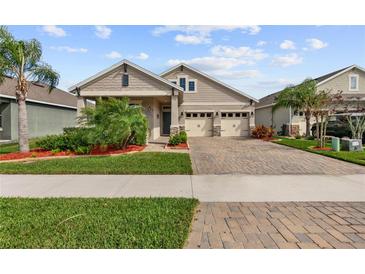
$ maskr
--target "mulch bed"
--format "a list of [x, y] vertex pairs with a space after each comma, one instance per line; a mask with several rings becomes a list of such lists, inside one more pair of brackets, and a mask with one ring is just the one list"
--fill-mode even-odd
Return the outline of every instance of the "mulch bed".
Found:
[[90, 154], [93, 155], [104, 155], [117, 154], [121, 154], [131, 152], [135, 152], [142, 151], [145, 147], [146, 146], [130, 145], [125, 149], [117, 149], [112, 146], [108, 146], [107, 148], [103, 147], [97, 147], [92, 150]]
[[[67, 151], [63, 151], [54, 153], [51, 151], [44, 150], [39, 148], [33, 149], [29, 152], [16, 152], [0, 155], [0, 161], [16, 160], [30, 158], [54, 157], [61, 156], [73, 156], [77, 155], [73, 152]], [[103, 148], [97, 147], [92, 150], [90, 154], [84, 154], [87, 155], [103, 155], [122, 154], [132, 152], [142, 151], [146, 146], [129, 145], [126, 149], [118, 149], [111, 147]]]
[[174, 145], [169, 145], [171, 144], [166, 145], [166, 148], [173, 149], [189, 149], [189, 147], [187, 143], [180, 143], [182, 144]]
[[323, 148], [319, 147], [310, 147], [310, 149], [318, 151], [332, 151], [332, 148], [330, 147], [321, 147]]

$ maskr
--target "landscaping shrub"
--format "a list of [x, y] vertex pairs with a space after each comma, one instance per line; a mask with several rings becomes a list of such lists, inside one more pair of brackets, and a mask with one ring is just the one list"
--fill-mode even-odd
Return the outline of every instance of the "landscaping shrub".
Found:
[[44, 137], [39, 138], [36, 142], [36, 146], [42, 148], [42, 149], [51, 151], [54, 150], [63, 150], [67, 149], [67, 145], [65, 141], [64, 135], [60, 134], [62, 135], [48, 135]]
[[[68, 129], [64, 130], [64, 133], [59, 135], [50, 135], [40, 138], [36, 142], [36, 146], [37, 146], [45, 150], [52, 151], [57, 151], [57, 152], [69, 150], [74, 152], [81, 151], [79, 148], [83, 147], [82, 151], [91, 151], [92, 144], [89, 136], [92, 129], [86, 128], [73, 128], [72, 131], [69, 127]], [[86, 150], [85, 147], [89, 148]]]
[[78, 147], [73, 151], [77, 154], [90, 154], [91, 150], [91, 146], [80, 146]]
[[295, 138], [297, 139], [301, 139], [303, 137], [300, 135], [296, 135]]
[[315, 140], [315, 137], [313, 136], [309, 136], [305, 138], [308, 140]]
[[271, 138], [273, 136], [274, 132], [274, 130], [270, 127], [266, 127], [263, 125], [258, 125], [253, 129], [251, 133], [252, 137], [260, 139], [267, 138]]
[[187, 137], [188, 139], [187, 134], [185, 131], [180, 131], [179, 136], [180, 134], [181, 143], [187, 143]]
[[177, 145], [181, 143], [182, 142], [181, 139], [180, 134], [176, 133], [178, 134], [170, 135], [169, 140], [169, 144], [172, 145]]
[[93, 144], [98, 145], [113, 145], [119, 148], [125, 149], [131, 143], [142, 145], [146, 143], [147, 129], [147, 120], [142, 110], [142, 107], [134, 105], [129, 105], [129, 98], [116, 99], [112, 97], [107, 100], [97, 100], [96, 107], [94, 108], [88, 107], [83, 110], [83, 114], [87, 125], [91, 128], [90, 135]]

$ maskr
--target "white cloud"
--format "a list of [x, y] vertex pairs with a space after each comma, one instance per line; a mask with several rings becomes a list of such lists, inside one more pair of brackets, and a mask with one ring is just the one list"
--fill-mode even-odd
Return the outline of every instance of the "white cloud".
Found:
[[109, 59], [120, 59], [122, 57], [121, 53], [120, 53], [117, 51], [112, 51], [104, 56]]
[[175, 36], [175, 41], [185, 44], [191, 44], [195, 45], [198, 44], [211, 43], [211, 33], [217, 31], [228, 31], [241, 30], [242, 33], [246, 33], [252, 35], [259, 33], [261, 29], [259, 26], [235, 26], [213, 25], [208, 25], [198, 26], [163, 26], [155, 28], [152, 33], [153, 35], [158, 36], [170, 32], [176, 32], [180, 33]]
[[280, 48], [283, 49], [295, 49], [296, 47], [295, 48], [295, 43], [293, 41], [289, 40], [285, 40], [280, 44]]
[[258, 49], [252, 49], [249, 47], [236, 47], [228, 46], [216, 45], [218, 46], [214, 46], [211, 50], [211, 53], [215, 56], [225, 57], [232, 58], [245, 58], [248, 60], [252, 59], [253, 60], [261, 60], [268, 56], [267, 55], [267, 54], [262, 51], [264, 50]]
[[328, 46], [328, 43], [322, 41], [316, 38], [309, 38], [311, 39], [306, 39], [306, 41], [311, 49], [315, 50], [324, 48]]
[[302, 63], [303, 59], [302, 57], [295, 53], [293, 53], [289, 54], [280, 56], [277, 56], [273, 58], [272, 63], [273, 65], [277, 65], [282, 67], [286, 67]]
[[49, 36], [56, 37], [62, 37], [66, 36], [66, 34], [65, 30], [60, 27], [58, 27], [54, 25], [47, 25], [42, 27], [42, 30], [48, 34]]
[[100, 38], [102, 39], [106, 39], [110, 38], [110, 36], [112, 32], [113, 31], [109, 28], [105, 26], [97, 25], [99, 26], [95, 26], [96, 32], [95, 30], [95, 35]]
[[136, 55], [136, 59], [145, 60], [149, 58], [149, 55], [147, 53], [141, 52], [137, 57]]
[[211, 39], [203, 35], [187, 35], [179, 34], [175, 36], [175, 41], [184, 44], [192, 44], [194, 45], [199, 44], [203, 44], [210, 43], [211, 41]]
[[255, 78], [261, 75], [259, 71], [257, 70], [236, 70], [232, 71], [228, 70], [216, 70], [209, 73], [211, 74], [218, 77], [228, 79], [232, 79], [251, 78]]
[[272, 80], [268, 80], [256, 82], [261, 86], [266, 87], [276, 87], [288, 85], [293, 84], [293, 82], [294, 81], [283, 78], [278, 78], [280, 79]]
[[264, 46], [268, 43], [267, 42], [262, 40], [257, 42], [257, 46]]
[[50, 48], [53, 50], [61, 51], [65, 51], [69, 53], [87, 53], [88, 51], [88, 49], [84, 48], [75, 48], [67, 46], [51, 46]]
[[242, 60], [235, 58], [229, 58], [213, 56], [208, 56], [210, 57], [200, 57], [189, 59], [190, 60], [172, 59], [168, 60], [167, 65], [172, 66], [176, 65], [180, 63], [185, 63], [206, 71], [221, 70], [225, 70], [230, 69], [236, 67], [240, 65], [247, 64], [248, 62], [244, 60]]

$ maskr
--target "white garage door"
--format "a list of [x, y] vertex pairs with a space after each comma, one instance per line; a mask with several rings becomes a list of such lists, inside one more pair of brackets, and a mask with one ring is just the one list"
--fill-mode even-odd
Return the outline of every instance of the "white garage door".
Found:
[[249, 134], [249, 124], [248, 113], [244, 112], [222, 112], [221, 115], [221, 136], [248, 136]]
[[213, 113], [207, 112], [209, 113], [201, 112], [194, 112], [190, 113], [186, 113], [185, 120], [185, 129], [187, 133], [188, 136], [198, 137], [199, 136], [212, 136], [213, 134]]

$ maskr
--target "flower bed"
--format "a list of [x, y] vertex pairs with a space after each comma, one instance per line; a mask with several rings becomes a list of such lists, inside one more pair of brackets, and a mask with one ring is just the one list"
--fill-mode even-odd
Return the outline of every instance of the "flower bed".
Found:
[[0, 161], [5, 160], [14, 160], [28, 158], [39, 158], [43, 157], [60, 156], [74, 155], [74, 153], [70, 152], [60, 151], [62, 152], [56, 152], [48, 151], [40, 149], [34, 149], [29, 152], [16, 152], [0, 155]]
[[312, 147], [309, 147], [310, 149], [318, 151], [332, 151], [332, 148], [330, 147], [321, 147], [316, 146]]
[[90, 154], [93, 155], [104, 155], [117, 154], [121, 154], [131, 152], [136, 152], [141, 151], [146, 147], [144, 146], [134, 145], [130, 145], [125, 149], [117, 149], [112, 147], [114, 146], [109, 146], [105, 148], [106, 147], [101, 147], [99, 146], [93, 149], [92, 150]]
[[[30, 158], [54, 157], [61, 156], [73, 156], [78, 155], [73, 152], [68, 151], [54, 152], [41, 149], [37, 148], [39, 149], [34, 149], [29, 152], [17, 152], [0, 155], [0, 161], [16, 160]], [[146, 146], [131, 145], [124, 149], [116, 149], [112, 147], [103, 148], [97, 147], [92, 150], [90, 154], [84, 154], [87, 155], [103, 155], [120, 154], [137, 151], [142, 151]]]
[[189, 149], [189, 145], [186, 143], [182, 143], [175, 145], [167, 144], [165, 148], [174, 149]]

